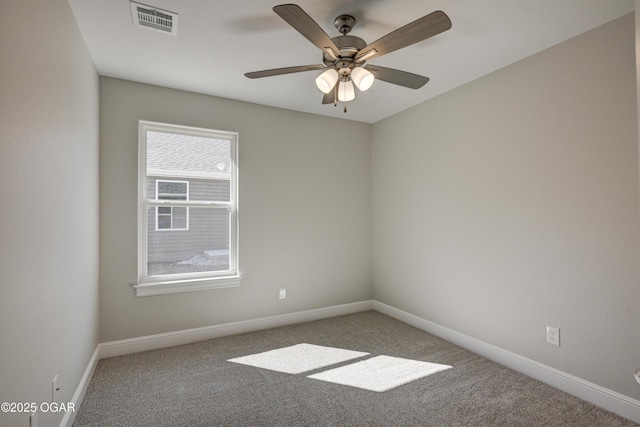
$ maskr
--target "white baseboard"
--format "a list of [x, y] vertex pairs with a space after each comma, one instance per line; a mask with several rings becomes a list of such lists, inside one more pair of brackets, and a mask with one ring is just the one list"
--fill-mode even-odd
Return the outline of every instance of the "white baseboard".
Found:
[[359, 302], [268, 317], [191, 329], [116, 341], [99, 344], [99, 359], [185, 344], [217, 338], [279, 327], [364, 311], [372, 309], [372, 301]]
[[640, 401], [634, 399], [585, 380], [479, 340], [455, 331], [435, 323], [377, 301], [372, 301], [372, 308], [377, 311], [439, 337], [443, 339], [524, 374], [607, 410], [640, 424]]
[[67, 411], [60, 423], [60, 427], [64, 427], [71, 426], [75, 419], [76, 414], [79, 409], [89, 384], [99, 360], [99, 344], [95, 350], [83, 374], [71, 400], [74, 404], [74, 411]]

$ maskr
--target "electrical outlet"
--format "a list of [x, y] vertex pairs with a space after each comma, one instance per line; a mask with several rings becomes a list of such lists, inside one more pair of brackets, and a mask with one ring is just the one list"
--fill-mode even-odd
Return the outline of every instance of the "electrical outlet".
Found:
[[56, 402], [57, 394], [57, 393], [60, 389], [58, 386], [58, 375], [55, 375], [52, 381], [52, 398], [51, 403], [52, 403]]
[[38, 414], [37, 410], [31, 413], [29, 419], [29, 426], [32, 427], [38, 427]]
[[279, 291], [279, 299], [285, 299], [286, 297], [286, 288], [280, 288]]
[[548, 326], [547, 327], [547, 342], [554, 345], [559, 346], [560, 346], [560, 332], [559, 328]]

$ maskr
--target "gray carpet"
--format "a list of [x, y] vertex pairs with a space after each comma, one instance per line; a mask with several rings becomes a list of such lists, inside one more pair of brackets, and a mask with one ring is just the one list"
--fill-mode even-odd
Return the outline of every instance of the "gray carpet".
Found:
[[[408, 426], [638, 426], [636, 424], [403, 323], [376, 312], [370, 311], [361, 313], [174, 347], [100, 360], [73, 426]], [[448, 369], [381, 393], [308, 378], [310, 374], [321, 372], [327, 368], [295, 375], [228, 362], [229, 359], [294, 345], [307, 343], [397, 357], [450, 365]], [[349, 361], [331, 367], [347, 365], [353, 361]]]

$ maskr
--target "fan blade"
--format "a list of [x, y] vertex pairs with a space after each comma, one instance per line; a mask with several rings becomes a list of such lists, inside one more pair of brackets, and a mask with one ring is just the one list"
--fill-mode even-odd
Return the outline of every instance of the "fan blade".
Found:
[[282, 68], [265, 70], [253, 72], [250, 72], [243, 74], [247, 77], [252, 79], [257, 78], [267, 77], [286, 74], [323, 69], [328, 68], [324, 65], [318, 64], [316, 65], [297, 66], [291, 67], [286, 67]]
[[418, 89], [425, 85], [429, 80], [429, 78], [416, 74], [395, 69], [378, 66], [376, 65], [368, 64], [365, 68], [373, 74], [375, 78], [386, 82], [413, 89]]
[[360, 62], [389, 53], [427, 39], [451, 28], [452, 24], [448, 16], [443, 11], [436, 11], [393, 31], [365, 47], [359, 51], [355, 58], [356, 62]]
[[330, 104], [334, 103], [335, 97], [334, 91], [333, 91], [323, 95], [322, 104]]
[[333, 58], [332, 59], [337, 60], [340, 54], [340, 50], [331, 39], [317, 23], [305, 12], [298, 6], [294, 4], [284, 4], [273, 7], [273, 11], [277, 14], [302, 35], [324, 52]]
[[337, 99], [337, 95], [336, 90], [337, 92], [338, 84], [340, 82], [336, 82], [333, 89], [328, 93], [324, 95], [322, 100], [322, 104], [331, 104], [335, 103]]

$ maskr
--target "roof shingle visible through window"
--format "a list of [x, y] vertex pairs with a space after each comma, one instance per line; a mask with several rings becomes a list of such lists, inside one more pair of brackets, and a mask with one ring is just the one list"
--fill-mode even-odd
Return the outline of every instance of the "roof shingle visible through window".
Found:
[[230, 163], [230, 141], [222, 139], [153, 131], [147, 131], [147, 171], [148, 175], [168, 173], [179, 171], [183, 177], [190, 174], [201, 177], [205, 176], [220, 179], [229, 179]]

